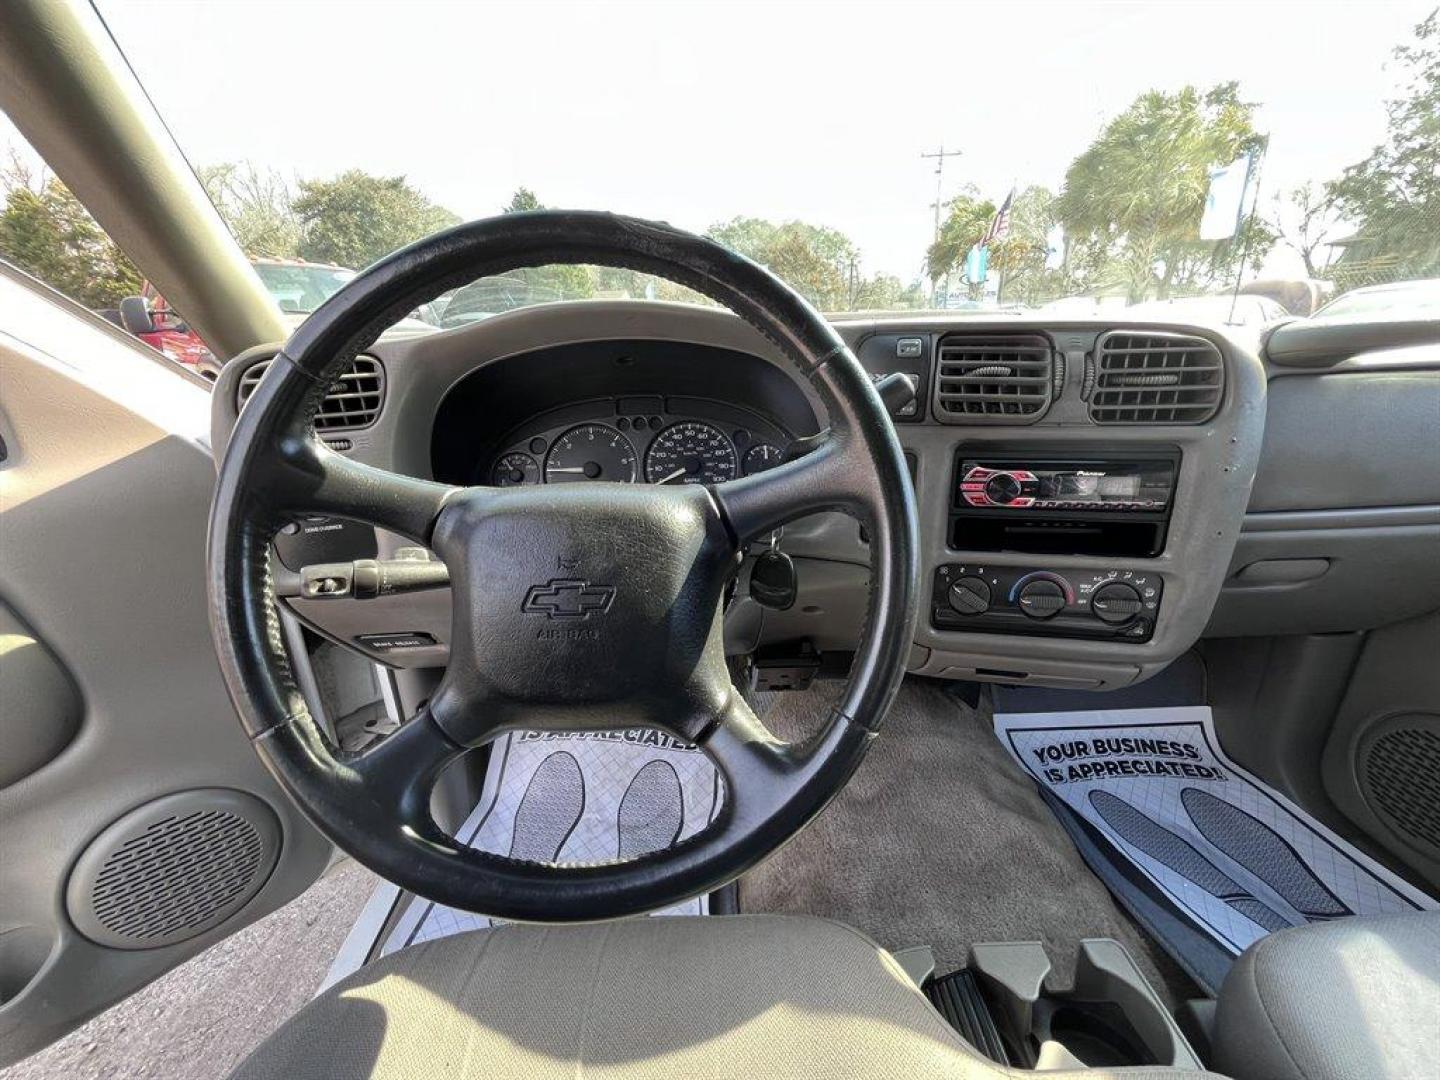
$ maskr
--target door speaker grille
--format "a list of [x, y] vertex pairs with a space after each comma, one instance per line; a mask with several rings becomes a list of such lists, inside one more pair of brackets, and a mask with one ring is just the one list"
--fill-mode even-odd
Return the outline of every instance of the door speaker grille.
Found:
[[270, 810], [253, 797], [225, 790], [196, 790], [162, 798], [124, 816], [92, 843], [78, 864], [67, 891], [75, 924], [95, 941], [118, 948], [152, 948], [192, 938], [223, 921], [245, 904], [268, 878], [278, 853], [278, 832]]
[[1433, 714], [1408, 714], [1389, 718], [1370, 732], [1362, 746], [1360, 760], [1360, 787], [1369, 806], [1382, 820], [1410, 843], [1431, 855], [1440, 857], [1440, 716]]

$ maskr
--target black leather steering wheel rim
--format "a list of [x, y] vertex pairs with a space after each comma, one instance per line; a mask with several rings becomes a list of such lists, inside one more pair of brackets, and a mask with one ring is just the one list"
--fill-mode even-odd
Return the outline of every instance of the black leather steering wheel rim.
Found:
[[[845, 783], [867, 750], [905, 674], [917, 604], [918, 548], [915, 501], [895, 431], [865, 372], [831, 325], [770, 272], [710, 241], [661, 224], [600, 212], [539, 211], [480, 220], [434, 235], [388, 257], [360, 274], [307, 320], [272, 363], [242, 411], [219, 469], [208, 544], [212, 632], [228, 692], [262, 762], [311, 820], [342, 849], [385, 878], [439, 903], [510, 920], [573, 921], [641, 913], [707, 892], [736, 877], [805, 825]], [[685, 284], [730, 308], [771, 340], [815, 389], [830, 417], [830, 438], [818, 451], [765, 473], [705, 488], [571, 484], [563, 489], [459, 489], [366, 466], [333, 452], [316, 437], [310, 424], [327, 387], [346, 363], [399, 316], [447, 289], [485, 275], [552, 263], [590, 263], [642, 270]], [[456, 758], [506, 727], [617, 727], [638, 721], [704, 744], [726, 778], [726, 804], [711, 826], [672, 849], [613, 864], [557, 867], [473, 851], [448, 836], [430, 819], [429, 798], [436, 777]], [[450, 667], [431, 705], [370, 751], [346, 754], [330, 744], [292, 679], [269, 575], [268, 546], [277, 529], [302, 512], [362, 520], [434, 546], [450, 566], [457, 612]], [[717, 668], [721, 597], [746, 543], [794, 517], [832, 508], [854, 514], [867, 530], [872, 557], [867, 615], [846, 691], [821, 732], [801, 746], [776, 742]], [[629, 659], [606, 686], [584, 638], [535, 648], [517, 596], [558, 551], [560, 564], [587, 563], [615, 579], [611, 640], [595, 648]], [[620, 557], [637, 550], [652, 561], [642, 576]], [[504, 668], [490, 660], [495, 649], [509, 654]], [[648, 655], [654, 674], [636, 666]]]

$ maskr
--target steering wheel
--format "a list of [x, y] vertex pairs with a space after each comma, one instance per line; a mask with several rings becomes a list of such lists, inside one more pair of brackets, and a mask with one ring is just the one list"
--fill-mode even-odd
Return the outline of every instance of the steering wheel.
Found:
[[[847, 781], [875, 736], [904, 675], [916, 611], [918, 551], [914, 496], [894, 429], [867, 376], [837, 333], [797, 294], [762, 267], [708, 240], [659, 223], [598, 212], [539, 211], [478, 220], [419, 241], [362, 272], [308, 318], [274, 360], [241, 413], [219, 470], [208, 541], [212, 632], [229, 694], [259, 756], [279, 783], [330, 840], [381, 876], [438, 903], [510, 920], [588, 921], [655, 910], [719, 887], [759, 861], [805, 825]], [[829, 416], [830, 438], [808, 455], [759, 474], [709, 486], [582, 483], [508, 488], [454, 487], [369, 467], [328, 449], [311, 428], [321, 398], [343, 367], [395, 319], [451, 287], [516, 268], [567, 262], [625, 267], [670, 278], [722, 303], [766, 335], [813, 386]], [[344, 753], [329, 741], [291, 677], [270, 576], [269, 543], [286, 521], [312, 512], [368, 522], [432, 548], [450, 569], [454, 615], [448, 667], [428, 705], [371, 750]], [[459, 756], [510, 729], [599, 730], [633, 726], [656, 728], [708, 752], [724, 779], [724, 805], [710, 826], [675, 846], [623, 862], [564, 866], [520, 860], [472, 849], [449, 836], [432, 820], [429, 797], [438, 775]], [[866, 528], [872, 557], [867, 616], [843, 697], [820, 732], [802, 743], [782, 743], [767, 731], [730, 680], [722, 649], [722, 600], [749, 543], [797, 516], [842, 509]], [[557, 581], [580, 582], [581, 611], [555, 620], [556, 605], [534, 601]]]

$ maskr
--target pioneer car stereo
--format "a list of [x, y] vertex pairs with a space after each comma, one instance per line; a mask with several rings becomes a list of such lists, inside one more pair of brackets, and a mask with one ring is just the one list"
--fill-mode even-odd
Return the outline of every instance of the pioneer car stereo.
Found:
[[959, 471], [959, 494], [962, 502], [971, 507], [993, 507], [1010, 509], [1123, 512], [1163, 511], [1168, 507], [1174, 487], [1175, 462], [1169, 458], [1129, 460], [999, 460], [988, 458], [961, 461]]
[[958, 448], [953, 476], [950, 547], [958, 551], [1002, 551], [1152, 557], [1162, 550], [1177, 481], [1181, 453], [1173, 447], [1107, 451], [1104, 455], [992, 444]]

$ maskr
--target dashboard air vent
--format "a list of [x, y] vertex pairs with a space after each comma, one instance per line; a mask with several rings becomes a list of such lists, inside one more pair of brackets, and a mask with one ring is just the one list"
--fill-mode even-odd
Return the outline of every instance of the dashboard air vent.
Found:
[[951, 334], [943, 338], [939, 344], [934, 408], [936, 418], [948, 423], [992, 423], [1029, 424], [1041, 418], [1048, 409], [1054, 392], [1055, 358], [1050, 340], [1038, 334]]
[[[375, 422], [381, 410], [385, 391], [384, 371], [379, 362], [370, 356], [358, 355], [339, 377], [324, 397], [313, 423], [317, 432], [352, 430], [366, 427]], [[268, 360], [254, 364], [242, 374], [237, 387], [237, 409], [243, 407], [258, 385], [269, 364]]]
[[1096, 373], [1089, 403], [1089, 417], [1097, 424], [1199, 424], [1211, 419], [1219, 407], [1223, 391], [1224, 361], [1217, 347], [1209, 341], [1191, 336], [1158, 332], [1112, 331], [1101, 336], [1096, 345]]

